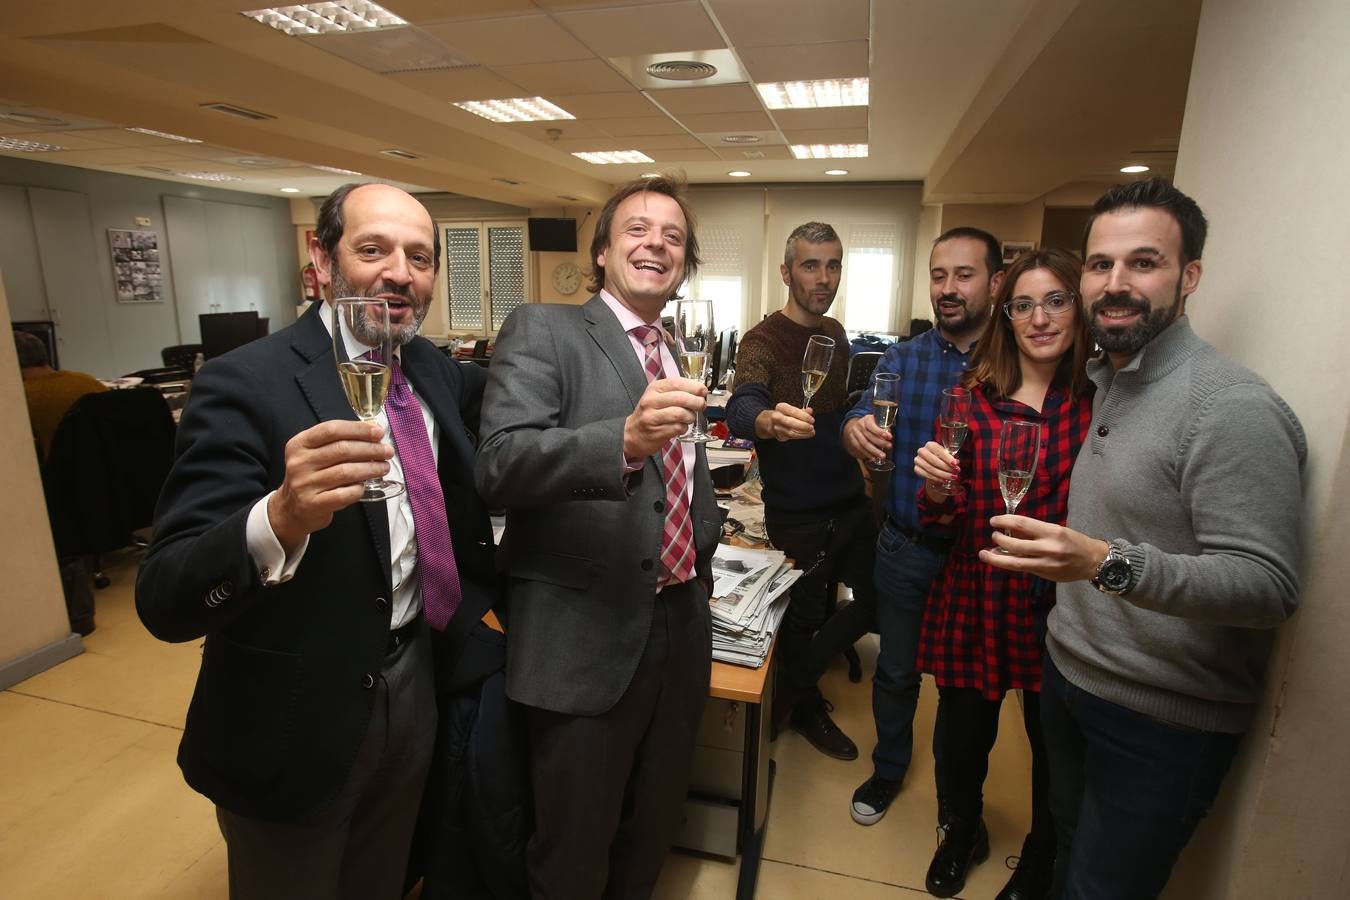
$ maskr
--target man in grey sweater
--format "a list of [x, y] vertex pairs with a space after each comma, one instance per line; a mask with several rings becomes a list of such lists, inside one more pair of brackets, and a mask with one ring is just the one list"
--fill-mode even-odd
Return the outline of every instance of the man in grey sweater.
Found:
[[1014, 515], [993, 517], [994, 541], [1012, 555], [982, 551], [984, 562], [1011, 570], [1032, 572], [1061, 583], [1049, 621], [1041, 704], [1051, 769], [1052, 807], [1059, 836], [1054, 898], [1147, 898], [1161, 893], [1177, 857], [1215, 798], [1261, 697], [1275, 630], [1296, 608], [1304, 434], [1294, 413], [1262, 378], [1231, 361], [1194, 334], [1185, 315], [1185, 299], [1198, 287], [1207, 223], [1196, 202], [1159, 178], [1114, 188], [1096, 202], [1086, 234], [1082, 292], [1096, 340], [1106, 353], [1088, 366], [1098, 389], [1093, 423], [1072, 475], [1067, 528]]

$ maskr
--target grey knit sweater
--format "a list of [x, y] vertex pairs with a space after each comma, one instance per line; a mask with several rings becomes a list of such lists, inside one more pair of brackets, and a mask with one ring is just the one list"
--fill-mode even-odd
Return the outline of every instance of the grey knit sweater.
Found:
[[1302, 471], [1307, 443], [1295, 414], [1262, 378], [1229, 360], [1194, 334], [1184, 315], [1116, 372], [1105, 358], [1090, 363], [1089, 373], [1098, 388], [1090, 433], [1072, 473], [1067, 526], [1106, 541], [1121, 540], [1134, 568], [1133, 583], [1123, 596], [1102, 595], [1087, 580], [1061, 584], [1048, 623], [1048, 651], [1068, 681], [1097, 696], [1159, 719], [1209, 731], [1245, 732], [1261, 693], [1275, 628], [1296, 610]]

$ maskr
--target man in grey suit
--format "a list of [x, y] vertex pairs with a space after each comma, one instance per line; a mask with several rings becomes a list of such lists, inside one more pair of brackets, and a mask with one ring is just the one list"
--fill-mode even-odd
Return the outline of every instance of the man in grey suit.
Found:
[[526, 305], [511, 313], [499, 334], [484, 401], [483, 440], [476, 465], [476, 483], [490, 506], [508, 510], [503, 552], [511, 593], [507, 621], [507, 693], [528, 708], [536, 825], [527, 853], [532, 895], [545, 898], [649, 897], [680, 819], [695, 735], [711, 675], [710, 560], [720, 529], [704, 449], [676, 440], [707, 401], [703, 383], [665, 375], [678, 369], [659, 338], [661, 310], [699, 263], [693, 220], [677, 184], [655, 176], [623, 185], [598, 216], [592, 248], [594, 296], [583, 306]]

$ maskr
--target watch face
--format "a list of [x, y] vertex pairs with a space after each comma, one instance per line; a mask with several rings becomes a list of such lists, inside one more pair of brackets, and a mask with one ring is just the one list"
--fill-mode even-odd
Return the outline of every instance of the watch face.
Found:
[[1120, 591], [1127, 587], [1130, 579], [1131, 569], [1129, 561], [1122, 558], [1108, 560], [1103, 564], [1098, 577], [1098, 581], [1109, 590]]

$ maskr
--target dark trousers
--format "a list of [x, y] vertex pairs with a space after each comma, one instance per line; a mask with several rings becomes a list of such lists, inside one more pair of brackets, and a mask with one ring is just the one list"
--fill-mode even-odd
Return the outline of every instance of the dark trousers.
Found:
[[371, 720], [346, 782], [335, 799], [315, 812], [293, 822], [270, 822], [247, 818], [217, 807], [217, 817], [227, 845], [230, 900], [335, 900], [396, 900], [401, 897], [413, 829], [431, 756], [437, 721], [430, 641], [424, 624], [421, 633], [388, 656], [376, 685]]
[[1054, 897], [1090, 900], [1139, 900], [1157, 897], [1166, 884], [1175, 861], [1214, 800], [1240, 744], [1241, 735], [1207, 732], [1158, 720], [1100, 698], [1068, 683], [1047, 654], [1043, 674], [1041, 712], [1051, 771], [1051, 806], [1058, 837]]
[[599, 716], [576, 716], [528, 707], [536, 830], [526, 849], [532, 896], [538, 900], [586, 900], [649, 897], [681, 820], [696, 734], [709, 687], [711, 658], [711, 628], [705, 588], [691, 581], [658, 594], [648, 641], [629, 687], [613, 708]]
[[[877, 733], [877, 744], [872, 754], [875, 773], [890, 780], [902, 781], [912, 759], [913, 743], [913, 720], [917, 706], [921, 680], [915, 665], [924, 609], [931, 584], [943, 565], [945, 554], [912, 542], [888, 520], [882, 527], [876, 546], [875, 582], [877, 593], [877, 622], [880, 634], [880, 646], [873, 686], [873, 710]], [[940, 738], [943, 724], [939, 715], [933, 738], [936, 782], [940, 808], [945, 794]]]
[[[790, 590], [789, 604], [779, 629], [776, 651], [780, 669], [776, 702], [790, 709], [794, 704], [820, 702], [821, 696], [817, 683], [832, 660], [875, 627], [875, 596], [874, 579], [876, 529], [870, 509], [861, 501], [851, 508], [825, 518], [805, 523], [782, 524], [766, 516], [767, 533], [774, 546], [788, 555], [803, 572]], [[833, 615], [835, 599], [830, 590], [840, 582], [853, 589], [853, 601]]]
[[[943, 725], [941, 756], [944, 761], [947, 797], [951, 817], [970, 823], [977, 822], [983, 812], [982, 789], [988, 774], [988, 759], [997, 737], [1002, 700], [990, 701], [977, 689], [940, 687], [939, 704]], [[1049, 804], [1049, 768], [1040, 718], [1040, 698], [1038, 692], [1026, 690], [1022, 696], [1023, 720], [1032, 753], [1032, 820], [1025, 851], [1046, 863], [1053, 857], [1056, 839]]]

